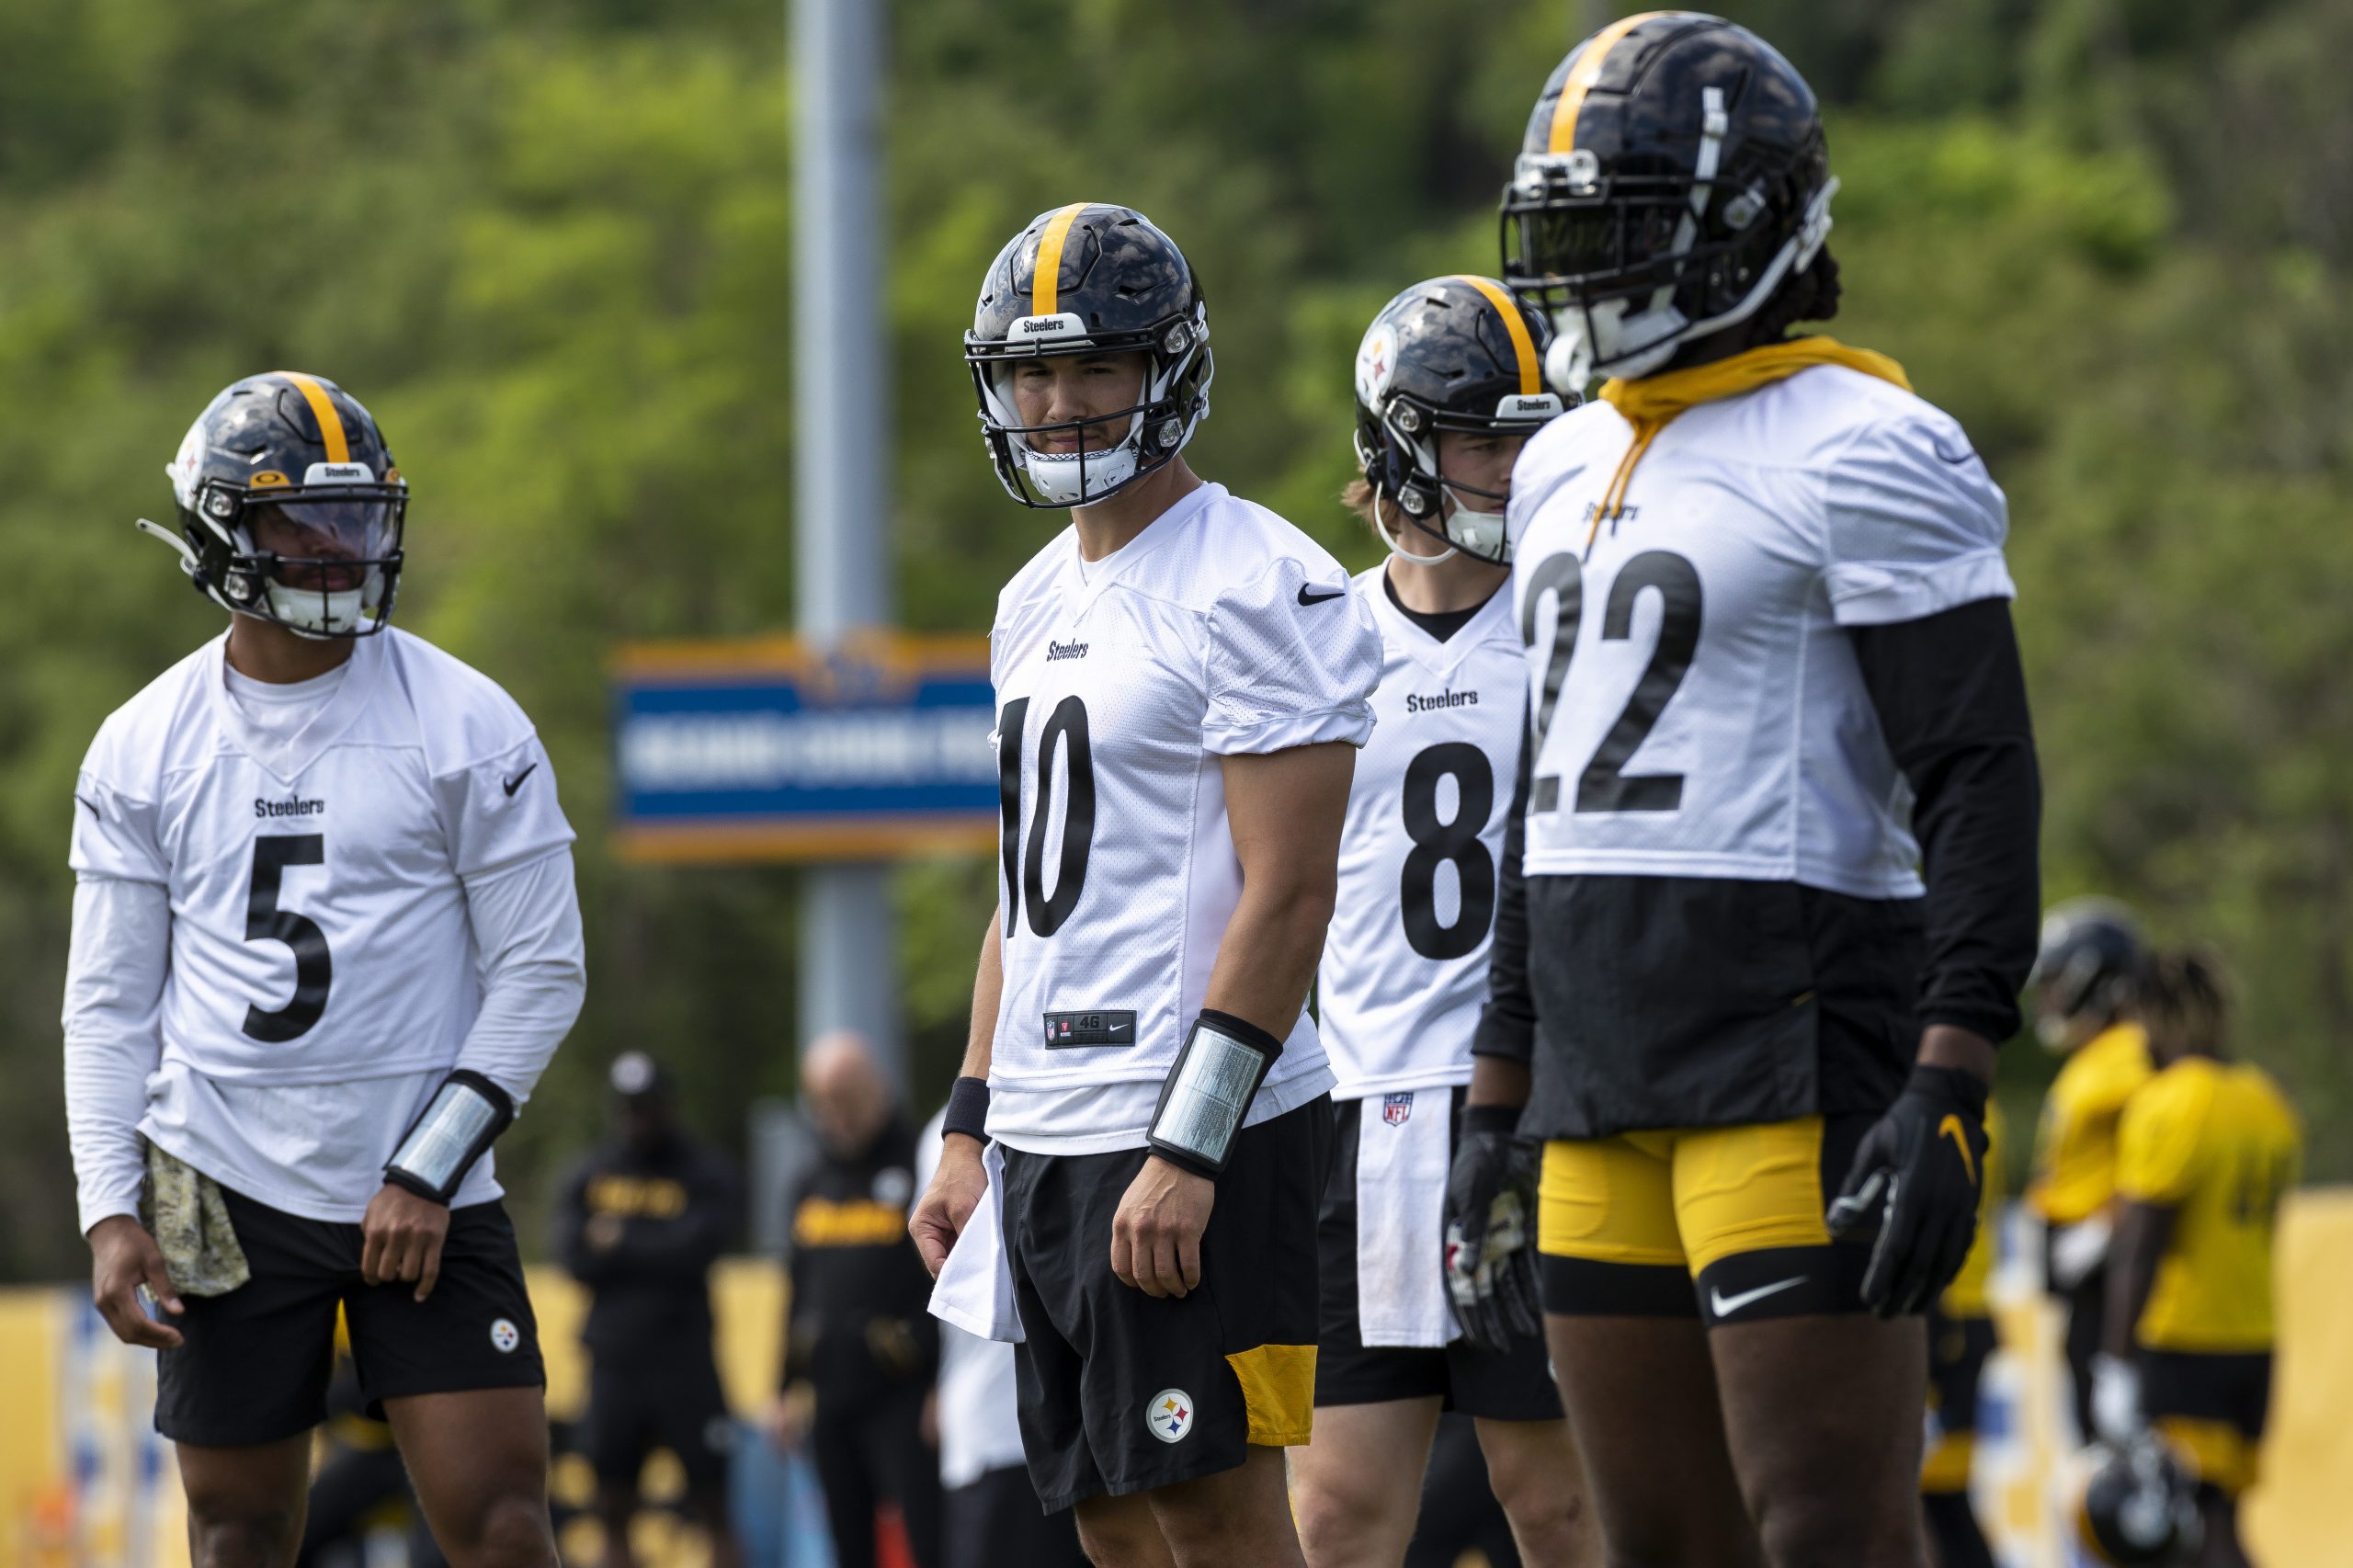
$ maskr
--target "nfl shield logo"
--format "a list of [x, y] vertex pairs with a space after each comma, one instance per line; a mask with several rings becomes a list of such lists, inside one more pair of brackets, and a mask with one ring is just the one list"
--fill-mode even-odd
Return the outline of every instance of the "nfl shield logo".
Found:
[[1385, 1123], [1392, 1126], [1403, 1125], [1411, 1116], [1415, 1096], [1414, 1091], [1384, 1094], [1381, 1118]]

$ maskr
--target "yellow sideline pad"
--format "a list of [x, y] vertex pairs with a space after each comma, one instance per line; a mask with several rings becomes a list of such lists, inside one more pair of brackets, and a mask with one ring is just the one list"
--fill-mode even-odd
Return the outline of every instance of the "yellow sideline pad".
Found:
[[[0, 1568], [81, 1568], [82, 1564], [187, 1568], [184, 1514], [167, 1449], [152, 1437], [153, 1358], [87, 1331], [82, 1287], [0, 1289]], [[2283, 1210], [2278, 1292], [2281, 1342], [2261, 1483], [2246, 1500], [2248, 1543], [2259, 1561], [2290, 1566], [2344, 1560], [2344, 1486], [2353, 1466], [2353, 1326], [2340, 1304], [2353, 1296], [2353, 1187], [2302, 1189]], [[714, 1273], [722, 1381], [738, 1413], [756, 1412], [775, 1384], [784, 1294], [780, 1273], [764, 1260], [728, 1259]], [[1997, 1453], [1981, 1442], [1978, 1492], [1990, 1527], [2032, 1568], [2061, 1563], [2055, 1538], [2065, 1457], [2045, 1435]], [[549, 1369], [551, 1414], [574, 1417], [585, 1400], [586, 1366], [574, 1338], [585, 1297], [560, 1270], [541, 1266], [528, 1271]], [[2032, 1300], [2012, 1300], [1999, 1310], [2007, 1352], [2035, 1363], [2018, 1425], [2032, 1434], [2053, 1433], [2063, 1379], [2056, 1374], [2056, 1322]]]

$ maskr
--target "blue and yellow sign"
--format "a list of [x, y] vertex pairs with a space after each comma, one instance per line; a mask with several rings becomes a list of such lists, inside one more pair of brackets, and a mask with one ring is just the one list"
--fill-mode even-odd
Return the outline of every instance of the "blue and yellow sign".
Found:
[[857, 860], [950, 849], [989, 852], [995, 843], [998, 782], [992, 749], [993, 699], [984, 639], [922, 639], [874, 632], [820, 655], [788, 639], [626, 645], [615, 659], [616, 793], [620, 850], [631, 860], [679, 862]]

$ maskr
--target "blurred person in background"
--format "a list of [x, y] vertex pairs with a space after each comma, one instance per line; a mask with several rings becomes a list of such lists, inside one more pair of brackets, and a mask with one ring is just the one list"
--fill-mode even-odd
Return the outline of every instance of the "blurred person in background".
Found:
[[579, 1014], [586, 976], [568, 827], [547, 755], [529, 717], [494, 682], [390, 623], [402, 569], [407, 488], [370, 414], [344, 389], [304, 372], [276, 371], [239, 380], [206, 407], [168, 467], [179, 527], [140, 526], [174, 548], [193, 586], [232, 615], [227, 629], [108, 717], [86, 756], [71, 805], [76, 886], [64, 1007], [66, 1109], [97, 1309], [120, 1340], [159, 1349], [155, 1426], [176, 1445], [193, 1559], [206, 1568], [286, 1563], [296, 1552], [341, 1305], [362, 1395], [382, 1410], [440, 1549], [457, 1568], [544, 1568], [555, 1556], [548, 1507], [549, 1431], [536, 1323], [491, 1153]]
[[2233, 1059], [2228, 979], [2215, 956], [2193, 950], [2161, 954], [2146, 966], [2136, 1000], [2157, 1073], [2126, 1105], [2117, 1135], [2117, 1219], [2102, 1346], [2094, 1372], [2093, 1423], [2105, 1443], [2126, 1448], [2154, 1426], [2195, 1475], [2204, 1527], [2200, 1568], [2245, 1568], [2249, 1561], [2237, 1529], [2239, 1498], [2255, 1481], [2269, 1402], [2275, 1336], [2274, 1249], [2279, 1204], [2301, 1176], [2302, 1125], [2274, 1081], [2259, 1066]]
[[1317, 1331], [1316, 1215], [1332, 1153], [1331, 1074], [1306, 1002], [1325, 937], [1355, 752], [1370, 734], [1381, 644], [1361, 595], [1332, 555], [1283, 518], [1197, 475], [1183, 452], [1210, 406], [1210, 320], [1201, 284], [1174, 240], [1132, 208], [1081, 201], [1040, 213], [1006, 242], [986, 270], [964, 352], [999, 483], [1021, 505], [1070, 517], [999, 593], [991, 642], [1003, 812], [1000, 899], [981, 944], [967, 1055], [951, 1094], [938, 1170], [915, 1221], [926, 1264], [941, 1272], [940, 1311], [1016, 1344], [1026, 1463], [1044, 1505], [1074, 1506], [1089, 1558], [1103, 1567], [1299, 1568], [1283, 1450], [1306, 1445], [1312, 1429]]
[[873, 1568], [877, 1505], [895, 1503], [916, 1568], [935, 1568], [941, 1562], [939, 1460], [925, 1430], [938, 1355], [938, 1331], [926, 1310], [932, 1281], [906, 1230], [915, 1187], [915, 1135], [886, 1072], [865, 1039], [839, 1031], [813, 1041], [801, 1062], [801, 1106], [818, 1139], [818, 1157], [797, 1182], [788, 1207], [792, 1240], [782, 1385], [763, 1423], [778, 1447], [809, 1451], [824, 1494], [838, 1568]]
[[1995, 1562], [1974, 1512], [1970, 1492], [1978, 1428], [1979, 1391], [1985, 1365], [1999, 1343], [1987, 1293], [2000, 1248], [2001, 1164], [2006, 1134], [1996, 1102], [1987, 1105], [1985, 1169], [1976, 1235], [1961, 1270], [1927, 1314], [1929, 1368], [1927, 1444], [1921, 1476], [1922, 1499], [1932, 1568], [1995, 1568]]
[[[942, 1323], [935, 1409], [943, 1497], [942, 1568], [1088, 1568], [1071, 1509], [1043, 1512], [1027, 1473], [1017, 1419], [1017, 1392], [1014, 1347]], [[917, 1136], [917, 1189], [926, 1188], [936, 1172], [946, 1114], [944, 1108]]]
[[[1537, 98], [1502, 210], [1507, 281], [1555, 324], [1547, 364], [1564, 391], [1606, 374], [1597, 396], [1533, 436], [1513, 473], [1514, 588], [1534, 696], [1529, 807], [1508, 848], [1470, 1108], [1527, 1099], [1519, 1131], [1546, 1140], [1535, 1202], [1552, 1358], [1612, 1562], [1908, 1565], [1920, 1561], [1925, 1310], [1962, 1267], [1979, 1216], [1990, 1080], [2035, 949], [2040, 786], [2005, 553], [2007, 504], [1963, 428], [1883, 356], [1792, 329], [1837, 313], [1840, 269], [1826, 246], [1835, 180], [1813, 89], [1765, 40], [1722, 18], [1677, 10], [1617, 19], [1563, 58]], [[1489, 1148], [1481, 1182], [1529, 1191], [1508, 1149]]]
[[2079, 1439], [2091, 1439], [2092, 1365], [2105, 1332], [2107, 1266], [2114, 1225], [2118, 1127], [2126, 1104], [2154, 1073], [2144, 1029], [2132, 1017], [2132, 992], [2146, 956], [2138, 921], [2125, 906], [2109, 900], [2086, 897], [2055, 904], [2044, 916], [2036, 962], [2029, 979], [2036, 1036], [2042, 1045], [2065, 1059], [2047, 1093], [2038, 1128], [2027, 1203], [2044, 1223], [2046, 1285], [2065, 1311], [2064, 1349]]
[[611, 1063], [614, 1136], [576, 1165], [564, 1182], [556, 1215], [558, 1259], [592, 1295], [581, 1339], [592, 1360], [585, 1448], [597, 1480], [597, 1510], [605, 1532], [607, 1568], [631, 1568], [630, 1526], [639, 1508], [639, 1477], [649, 1451], [665, 1448], [679, 1460], [687, 1481], [686, 1511], [708, 1535], [714, 1568], [733, 1568], [739, 1555], [729, 1516], [727, 1482], [733, 1431], [714, 1356], [709, 1270], [737, 1233], [741, 1210], [740, 1187], [731, 1166], [679, 1127], [670, 1080], [650, 1055], [630, 1051]]
[[[1356, 356], [1356, 448], [1361, 477], [1343, 497], [1388, 547], [1389, 558], [1355, 580], [1381, 633], [1384, 661], [1372, 737], [1358, 756], [1341, 846], [1336, 903], [1318, 975], [1318, 1026], [1336, 1074], [1336, 1150], [1319, 1219], [1321, 1317], [1313, 1440], [1290, 1460], [1302, 1547], [1314, 1568], [1392, 1568], [1406, 1557], [1441, 1410], [1467, 1412], [1487, 1460], [1465, 1491], [1487, 1507], [1500, 1495], [1525, 1562], [1549, 1568], [1593, 1560], [1577, 1456], [1547, 1368], [1536, 1293], [1531, 1216], [1509, 1189], [1465, 1193], [1450, 1233], [1446, 1173], [1458, 1143], [1514, 1138], [1516, 1107], [1463, 1111], [1526, 710], [1525, 663], [1506, 586], [1510, 551], [1504, 521], [1512, 466], [1527, 438], [1564, 408], [1540, 379], [1550, 326], [1489, 278], [1431, 278], [1397, 294], [1372, 321]], [[1517, 1292], [1449, 1301], [1449, 1258], [1469, 1280], [1477, 1270], [1513, 1269]]]

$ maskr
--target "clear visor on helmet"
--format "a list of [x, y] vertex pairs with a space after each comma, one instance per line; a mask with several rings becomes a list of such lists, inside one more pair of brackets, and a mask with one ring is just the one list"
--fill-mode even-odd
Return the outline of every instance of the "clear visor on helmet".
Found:
[[324, 498], [249, 503], [237, 519], [244, 542], [254, 555], [270, 558], [269, 577], [284, 586], [329, 592], [352, 592], [361, 587], [369, 569], [396, 557], [400, 548], [403, 504], [396, 500], [370, 498]]

